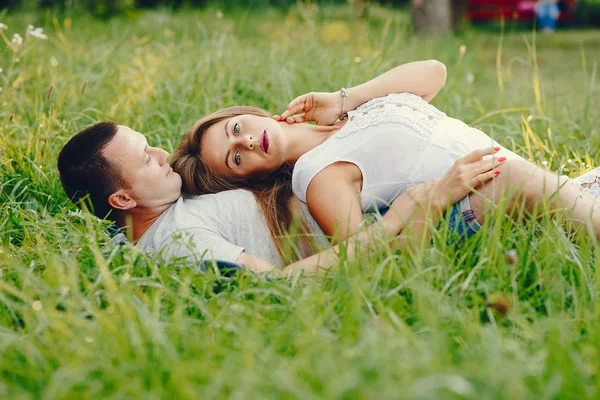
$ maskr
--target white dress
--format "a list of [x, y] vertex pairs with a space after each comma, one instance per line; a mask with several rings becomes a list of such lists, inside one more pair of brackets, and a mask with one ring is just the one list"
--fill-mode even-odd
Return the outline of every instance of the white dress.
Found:
[[[294, 194], [302, 201], [306, 203], [306, 191], [311, 180], [322, 170], [329, 165], [339, 161], [355, 164], [361, 170], [363, 181], [360, 199], [362, 212], [369, 211], [391, 204], [406, 188], [440, 177], [450, 168], [454, 161], [477, 149], [500, 145], [485, 133], [445, 114], [418, 96], [407, 93], [395, 94], [380, 98], [376, 98], [349, 112], [347, 123], [327, 140], [299, 158], [295, 165], [292, 180]], [[503, 147], [494, 157], [522, 158]]]

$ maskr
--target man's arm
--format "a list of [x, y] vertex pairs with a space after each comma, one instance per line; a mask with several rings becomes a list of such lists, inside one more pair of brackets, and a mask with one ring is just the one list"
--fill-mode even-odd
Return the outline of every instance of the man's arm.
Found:
[[[364, 230], [346, 239], [343, 244], [346, 249], [348, 259], [353, 260], [359, 252], [374, 250], [375, 238], [379, 238], [383, 235], [387, 237], [399, 234], [406, 222], [414, 215], [420, 204], [429, 204], [430, 200], [427, 194], [427, 190], [424, 185], [420, 185], [398, 197], [392, 204], [387, 214], [379, 221], [371, 225]], [[308, 275], [314, 275], [320, 270], [328, 269], [337, 264], [340, 243], [331, 248], [286, 266], [281, 273], [285, 274], [302, 271]], [[255, 272], [263, 272], [274, 271], [275, 267], [262, 259], [243, 253], [235, 261], [243, 264], [249, 269]]]

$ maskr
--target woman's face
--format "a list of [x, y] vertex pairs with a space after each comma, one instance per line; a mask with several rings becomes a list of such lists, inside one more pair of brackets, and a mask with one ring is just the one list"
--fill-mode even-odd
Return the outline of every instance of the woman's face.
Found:
[[285, 161], [285, 138], [280, 123], [271, 118], [252, 115], [242, 115], [223, 120], [208, 128], [201, 139], [201, 156], [210, 166], [216, 174], [227, 177], [244, 178], [259, 178], [268, 175], [279, 168]]

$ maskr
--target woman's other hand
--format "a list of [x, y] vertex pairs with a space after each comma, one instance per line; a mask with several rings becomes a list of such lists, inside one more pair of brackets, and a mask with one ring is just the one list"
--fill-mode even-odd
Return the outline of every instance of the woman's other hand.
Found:
[[495, 154], [501, 147], [494, 147], [475, 150], [469, 154], [455, 161], [451, 167], [434, 185], [429, 193], [430, 198], [432, 202], [432, 206], [439, 211], [445, 210], [447, 206], [455, 203], [470, 193], [479, 186], [486, 183], [498, 175], [501, 172], [495, 169], [499, 165], [506, 161], [506, 157], [483, 159], [484, 156]]
[[285, 121], [289, 123], [314, 122], [318, 125], [333, 125], [338, 119], [342, 112], [342, 97], [340, 92], [331, 93], [327, 92], [312, 92], [300, 96], [290, 102], [281, 116], [275, 115], [272, 117], [278, 121]]

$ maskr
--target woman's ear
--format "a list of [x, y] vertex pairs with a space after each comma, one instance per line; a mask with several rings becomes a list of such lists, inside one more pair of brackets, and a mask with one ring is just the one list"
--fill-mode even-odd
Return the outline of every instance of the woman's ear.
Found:
[[123, 210], [128, 210], [133, 208], [137, 206], [137, 203], [131, 198], [127, 192], [123, 190], [118, 190], [120, 191], [115, 192], [108, 197], [108, 202], [110, 206], [116, 209]]

